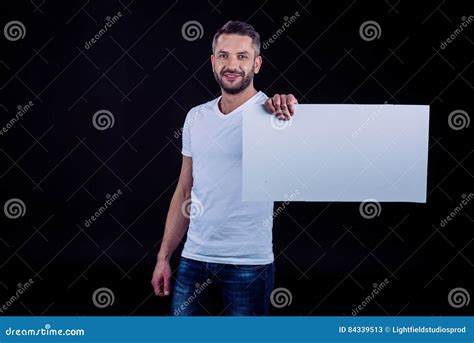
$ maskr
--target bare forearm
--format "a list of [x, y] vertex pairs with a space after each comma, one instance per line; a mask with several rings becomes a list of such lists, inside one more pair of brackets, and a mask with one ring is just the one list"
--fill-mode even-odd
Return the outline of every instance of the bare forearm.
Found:
[[169, 260], [171, 256], [181, 241], [188, 228], [189, 222], [189, 215], [187, 215], [187, 209], [183, 208], [185, 203], [190, 201], [190, 195], [183, 191], [177, 188], [172, 198], [166, 221], [164, 234], [161, 246], [158, 255], [158, 259]]

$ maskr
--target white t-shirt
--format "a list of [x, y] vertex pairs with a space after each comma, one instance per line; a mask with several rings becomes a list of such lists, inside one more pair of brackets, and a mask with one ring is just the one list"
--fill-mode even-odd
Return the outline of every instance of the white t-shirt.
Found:
[[267, 98], [263, 92], [259, 92], [229, 114], [223, 114], [218, 107], [220, 97], [191, 109], [187, 114], [183, 128], [183, 140], [182, 155], [192, 157], [193, 185], [191, 194], [190, 221], [182, 256], [192, 259], [208, 262], [232, 264], [267, 264], [273, 262], [272, 237], [273, 202], [242, 202], [242, 109], [249, 104], [263, 104]]

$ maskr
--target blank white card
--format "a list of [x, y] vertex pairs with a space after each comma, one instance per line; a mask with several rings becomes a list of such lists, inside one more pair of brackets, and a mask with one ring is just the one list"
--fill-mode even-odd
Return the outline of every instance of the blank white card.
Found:
[[429, 126], [429, 106], [419, 105], [330, 105], [302, 104], [296, 106], [295, 114], [290, 121], [283, 121], [270, 114], [260, 105], [248, 105], [243, 111], [243, 201], [366, 201], [370, 199], [380, 202], [413, 202], [426, 203], [426, 198]]

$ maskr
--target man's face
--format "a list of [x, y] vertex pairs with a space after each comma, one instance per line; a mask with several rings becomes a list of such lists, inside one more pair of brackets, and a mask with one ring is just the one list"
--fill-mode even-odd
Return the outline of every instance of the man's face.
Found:
[[251, 37], [232, 34], [223, 34], [218, 37], [216, 44], [214, 53], [211, 57], [211, 61], [215, 78], [223, 90], [230, 94], [238, 94], [252, 84], [254, 74], [258, 73], [261, 65], [262, 60], [260, 56], [255, 57], [255, 51]]

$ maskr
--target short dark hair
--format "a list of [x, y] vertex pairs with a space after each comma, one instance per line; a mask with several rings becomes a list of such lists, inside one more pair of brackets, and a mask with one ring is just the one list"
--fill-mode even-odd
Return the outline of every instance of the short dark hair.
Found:
[[260, 55], [260, 36], [253, 26], [245, 22], [239, 21], [229, 21], [219, 29], [214, 36], [212, 44], [212, 52], [214, 52], [218, 37], [222, 34], [235, 34], [245, 36], [249, 36], [252, 40], [256, 54], [255, 53], [255, 57]]

